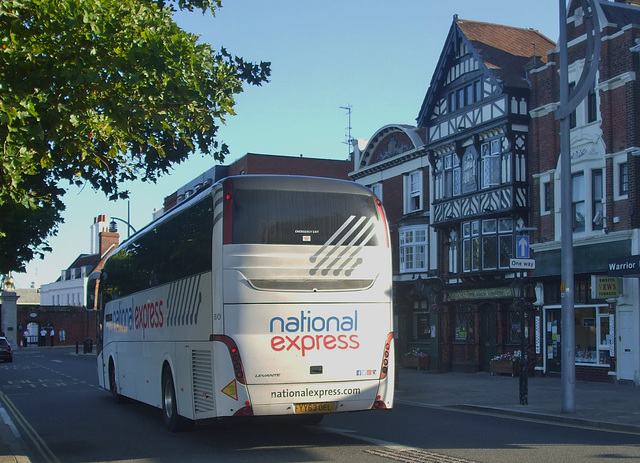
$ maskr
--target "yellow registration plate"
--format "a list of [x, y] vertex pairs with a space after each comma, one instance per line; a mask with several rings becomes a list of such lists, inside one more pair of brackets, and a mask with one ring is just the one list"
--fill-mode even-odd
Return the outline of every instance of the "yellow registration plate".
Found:
[[335, 403], [331, 402], [326, 402], [324, 403], [303, 403], [295, 404], [295, 413], [331, 413], [335, 411]]

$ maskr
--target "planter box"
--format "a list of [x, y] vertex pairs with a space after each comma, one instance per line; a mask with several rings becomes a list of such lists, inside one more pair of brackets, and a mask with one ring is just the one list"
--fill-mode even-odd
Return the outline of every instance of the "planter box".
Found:
[[518, 376], [520, 368], [520, 361], [504, 360], [492, 360], [490, 363], [490, 371], [492, 375], [503, 374], [514, 376]]
[[424, 370], [428, 369], [429, 365], [429, 357], [427, 356], [425, 357], [409, 356], [403, 358], [403, 368], [416, 368], [419, 370], [423, 369]]

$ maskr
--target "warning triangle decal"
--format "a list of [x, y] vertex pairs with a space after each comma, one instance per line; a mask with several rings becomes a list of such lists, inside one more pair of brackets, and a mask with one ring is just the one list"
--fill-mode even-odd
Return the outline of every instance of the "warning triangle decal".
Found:
[[234, 379], [224, 387], [221, 391], [221, 392], [235, 400], [238, 400], [237, 391], [237, 387], [236, 380]]

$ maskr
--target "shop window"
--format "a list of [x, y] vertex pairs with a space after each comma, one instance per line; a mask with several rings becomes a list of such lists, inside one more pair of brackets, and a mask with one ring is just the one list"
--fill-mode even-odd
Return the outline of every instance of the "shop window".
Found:
[[454, 341], [462, 343], [473, 343], [474, 339], [473, 330], [473, 320], [472, 313], [459, 311], [455, 315], [455, 328]]
[[575, 279], [574, 283], [575, 288], [574, 293], [575, 303], [587, 303], [590, 301], [591, 285], [590, 280], [582, 279]]
[[607, 307], [575, 308], [575, 329], [576, 351], [575, 357], [576, 363], [583, 364], [593, 364], [608, 365], [610, 360], [610, 350], [612, 342], [610, 330], [610, 319]]

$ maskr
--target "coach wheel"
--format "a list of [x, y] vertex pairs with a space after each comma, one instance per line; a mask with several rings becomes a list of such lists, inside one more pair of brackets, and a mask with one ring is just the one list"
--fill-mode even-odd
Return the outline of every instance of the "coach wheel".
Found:
[[177, 404], [175, 390], [171, 372], [168, 367], [163, 373], [162, 384], [162, 407], [164, 423], [169, 432], [176, 432], [188, 430], [194, 423], [194, 422], [186, 418], [179, 416], [177, 410]]
[[114, 359], [110, 359], [109, 364], [109, 389], [115, 401], [119, 404], [124, 402], [124, 397], [120, 394], [118, 392], [116, 378], [115, 366], [113, 360]]
[[177, 404], [174, 384], [170, 368], [166, 368], [163, 373], [162, 380], [162, 409], [164, 422], [166, 427], [169, 432], [173, 432], [186, 431], [193, 427], [194, 423], [193, 421], [178, 415], [177, 408]]

